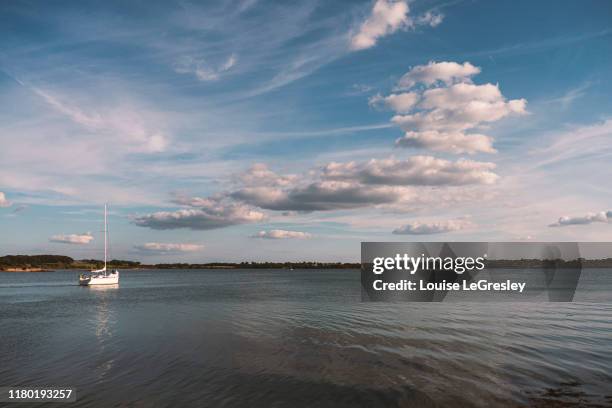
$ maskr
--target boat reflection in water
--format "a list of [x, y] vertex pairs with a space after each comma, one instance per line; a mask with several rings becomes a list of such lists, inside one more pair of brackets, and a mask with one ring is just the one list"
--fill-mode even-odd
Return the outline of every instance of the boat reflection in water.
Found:
[[115, 360], [113, 353], [108, 353], [112, 346], [114, 339], [114, 328], [117, 322], [115, 309], [113, 307], [113, 301], [116, 297], [117, 291], [119, 287], [117, 283], [111, 285], [91, 286], [90, 289], [95, 295], [96, 306], [95, 311], [92, 315], [92, 328], [94, 328], [97, 341], [97, 345], [96, 350], [99, 357], [96, 361], [97, 380], [103, 380], [114, 366]]

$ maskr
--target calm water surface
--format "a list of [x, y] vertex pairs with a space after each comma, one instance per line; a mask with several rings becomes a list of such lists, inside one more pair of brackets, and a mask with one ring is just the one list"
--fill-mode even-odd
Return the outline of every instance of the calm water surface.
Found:
[[77, 271], [45, 273], [0, 273], [0, 386], [71, 386], [77, 389], [77, 403], [60, 406], [209, 407], [344, 406], [348, 407], [439, 406], [612, 406], [612, 270], [584, 270], [579, 293], [590, 293], [591, 302], [523, 304], [461, 303], [361, 303], [359, 271], [339, 270], [316, 271], [258, 270], [147, 270], [122, 272], [120, 288], [76, 287]]

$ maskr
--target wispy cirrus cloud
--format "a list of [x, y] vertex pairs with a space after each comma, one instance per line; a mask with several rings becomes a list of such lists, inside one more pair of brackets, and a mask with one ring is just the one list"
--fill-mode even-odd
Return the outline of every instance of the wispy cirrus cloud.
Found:
[[558, 132], [551, 132], [544, 138], [544, 142], [539, 146], [532, 146], [528, 152], [531, 165], [535, 168], [540, 168], [574, 162], [582, 158], [596, 159], [602, 161], [610, 160], [612, 157], [612, 118], [607, 118], [602, 121], [586, 125], [572, 125]]
[[57, 96], [48, 91], [35, 87], [31, 87], [32, 92], [42, 98], [50, 107], [76, 124], [82, 126], [97, 136], [124, 146], [135, 152], [153, 153], [165, 150], [168, 144], [167, 137], [158, 129], [152, 129], [149, 121], [144, 114], [136, 109], [131, 109], [125, 106], [107, 109], [103, 112], [98, 111], [86, 112], [81, 108], [62, 100]]
[[49, 242], [56, 243], [68, 244], [77, 245], [84, 245], [89, 244], [95, 238], [89, 232], [82, 234], [62, 234], [54, 235], [49, 238]]
[[210, 63], [203, 58], [199, 58], [191, 56], [182, 56], [174, 65], [174, 69], [177, 73], [184, 74], [193, 74], [199, 81], [214, 81], [218, 80], [227, 72], [234, 67], [237, 62], [238, 58], [236, 54], [231, 54], [226, 60], [218, 65], [214, 65]]

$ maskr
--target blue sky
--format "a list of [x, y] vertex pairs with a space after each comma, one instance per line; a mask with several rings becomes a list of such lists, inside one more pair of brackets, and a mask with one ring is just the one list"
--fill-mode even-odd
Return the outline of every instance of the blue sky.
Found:
[[247, 0], [240, 2], [3, 2], [0, 20], [0, 253], [62, 253], [78, 258], [101, 257], [101, 204], [110, 202], [112, 256], [146, 261], [291, 260], [358, 260], [360, 241], [503, 240], [609, 240], [612, 230], [611, 154], [612, 150], [612, 5], [605, 1], [546, 2], [427, 1], [301, 2], [297, 4]]

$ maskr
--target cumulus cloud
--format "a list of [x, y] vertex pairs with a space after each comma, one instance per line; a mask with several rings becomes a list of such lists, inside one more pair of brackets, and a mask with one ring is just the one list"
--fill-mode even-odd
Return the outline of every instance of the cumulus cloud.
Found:
[[238, 180], [245, 185], [254, 186], [284, 186], [289, 185], [295, 181], [297, 176], [293, 175], [288, 175], [282, 176], [270, 170], [266, 164], [262, 163], [256, 163], [249, 168], [249, 169], [238, 176]]
[[581, 216], [564, 216], [559, 218], [557, 222], [549, 225], [551, 227], [559, 227], [575, 225], [586, 225], [599, 222], [606, 223], [612, 221], [612, 210], [607, 211], [603, 211], [595, 213], [589, 213], [585, 215]]
[[[214, 229], [239, 224], [261, 222], [266, 218], [264, 213], [256, 209], [287, 212], [304, 212], [346, 210], [376, 207], [406, 209], [423, 205], [424, 201], [449, 201], [444, 189], [495, 184], [498, 177], [494, 172], [495, 164], [463, 159], [453, 161], [427, 156], [413, 156], [402, 160], [393, 158], [373, 159], [368, 161], [334, 162], [300, 175], [285, 176], [278, 174], [263, 164], [254, 165], [243, 173], [234, 176], [234, 181], [226, 191], [210, 197], [174, 196], [173, 203], [185, 207], [175, 211], [162, 211], [134, 217], [132, 221], [137, 225], [157, 229], [189, 228], [196, 230]], [[433, 193], [423, 191], [421, 187], [432, 187], [440, 191]], [[463, 195], [463, 191], [448, 193], [454, 197]]]
[[350, 41], [350, 49], [356, 51], [370, 48], [376, 45], [377, 41], [381, 38], [402, 29], [409, 29], [418, 26], [422, 26], [437, 27], [443, 20], [444, 16], [439, 13], [429, 11], [415, 18], [409, 17], [409, 6], [405, 0], [377, 0], [374, 5], [370, 14], [367, 18], [360, 26], [358, 31], [351, 36]]
[[203, 198], [195, 197], [190, 199], [183, 198], [181, 202], [193, 208], [186, 208], [175, 211], [162, 211], [134, 217], [132, 221], [136, 225], [160, 230], [186, 228], [194, 230], [206, 230], [226, 227], [234, 225], [257, 222], [263, 221], [266, 217], [263, 213], [255, 210], [248, 206], [241, 203], [227, 202], [221, 198]]
[[70, 244], [79, 245], [85, 245], [90, 243], [94, 239], [90, 232], [82, 234], [62, 234], [54, 235], [49, 238], [49, 242], [56, 243]]
[[5, 193], [1, 192], [0, 193], [0, 208], [4, 208], [8, 207], [12, 205], [12, 203], [6, 198]]
[[405, 26], [409, 23], [408, 15], [409, 9], [408, 5], [406, 1], [397, 1], [377, 0], [373, 7], [370, 15], [361, 25], [358, 32], [351, 37], [350, 46], [352, 50], [361, 50], [373, 47], [377, 43], [378, 39], [392, 33]]
[[383, 106], [391, 109], [398, 113], [408, 113], [417, 103], [419, 99], [419, 95], [414, 92], [406, 92], [404, 93], [394, 94], [384, 97], [382, 95], [378, 94], [370, 98], [369, 101], [370, 106], [379, 107]]
[[392, 234], [407, 235], [423, 235], [443, 233], [457, 231], [464, 229], [472, 225], [470, 222], [465, 220], [449, 220], [445, 221], [425, 222], [416, 221], [408, 223], [394, 230]]
[[[414, 156], [404, 160], [390, 159], [375, 159], [365, 162], [332, 163], [309, 173], [308, 177], [294, 177], [290, 183], [267, 185], [261, 185], [257, 179], [254, 186], [246, 184], [228, 194], [232, 199], [265, 209], [279, 211], [327, 211], [368, 207], [415, 201], [418, 197], [414, 190], [414, 186], [434, 186], [441, 187], [492, 184], [499, 177], [492, 171], [495, 167], [494, 163], [478, 162], [464, 159], [454, 162], [427, 156]], [[272, 172], [270, 178], [275, 181], [279, 176]]]
[[446, 109], [450, 110], [455, 109], [464, 108], [466, 104], [472, 103], [476, 101], [483, 102], [494, 102], [503, 101], [503, 96], [497, 85], [489, 84], [477, 85], [470, 83], [458, 83], [453, 85], [426, 90], [423, 94], [423, 100], [420, 107], [426, 109]]
[[231, 54], [225, 61], [215, 66], [210, 64], [202, 58], [199, 58], [191, 56], [184, 56], [177, 61], [174, 65], [175, 72], [182, 74], [193, 74], [199, 81], [215, 81], [220, 79], [221, 75], [234, 67], [237, 62], [237, 57], [235, 54]]
[[394, 158], [382, 159], [373, 159], [364, 163], [351, 162], [345, 163], [330, 163], [323, 170], [323, 178], [337, 180], [354, 180], [366, 184], [433, 186], [452, 186], [474, 184], [493, 184], [499, 177], [491, 171], [496, 167], [494, 163], [486, 162], [480, 162], [462, 159], [454, 162], [429, 156], [412, 156], [405, 160], [399, 160]]
[[321, 180], [321, 170], [313, 171], [301, 178], [296, 176], [288, 177], [279, 175], [265, 167], [258, 167], [258, 171], [265, 173], [265, 178], [253, 177], [253, 167], [237, 178], [243, 181], [243, 186], [228, 194], [232, 199], [262, 208], [277, 211], [324, 211], [342, 209], [350, 209], [394, 202], [402, 195], [401, 189], [384, 186], [367, 186], [351, 180]]
[[342, 181], [316, 181], [303, 186], [296, 186], [286, 189], [264, 187], [256, 188], [245, 187], [232, 193], [231, 197], [265, 209], [280, 211], [301, 211], [305, 212], [316, 211], [326, 211], [344, 209], [352, 209], [396, 202], [402, 195], [403, 189], [384, 186], [365, 186], [359, 183]]
[[[404, 210], [423, 204], [424, 197], [431, 202], [433, 194], [440, 201], [444, 191], [428, 194], [422, 187], [441, 189], [488, 185], [495, 183], [498, 177], [494, 172], [496, 164], [463, 159], [453, 161], [427, 156], [412, 156], [406, 159], [372, 159], [368, 161], [333, 162], [300, 175], [281, 176], [263, 164], [256, 164], [244, 172], [233, 177], [234, 183], [225, 191], [209, 197], [174, 196], [173, 203], [186, 207], [175, 211], [163, 211], [133, 217], [133, 222], [137, 225], [158, 229], [188, 228], [198, 230], [220, 228], [232, 225], [264, 221], [265, 214], [256, 209], [287, 212], [302, 212], [348, 210], [360, 208], [382, 207], [387, 208], [400, 207]], [[453, 196], [462, 195], [462, 192], [452, 192]]]
[[[423, 99], [419, 106], [422, 110], [409, 115], [397, 115], [391, 119], [405, 131], [414, 130], [418, 131], [429, 130], [452, 131], [460, 131], [473, 128], [482, 124], [499, 120], [511, 114], [526, 114], [526, 100], [522, 99], [506, 101], [501, 94], [496, 98], [492, 98], [481, 91], [481, 87], [489, 87], [490, 84], [480, 86], [469, 84], [457, 84], [448, 88], [439, 88], [425, 92]], [[454, 92], [460, 87], [462, 92]], [[452, 94], [461, 94], [460, 98]]]
[[472, 133], [468, 135], [462, 132], [443, 132], [432, 130], [431, 131], [415, 132], [408, 132], [402, 137], [397, 139], [395, 143], [398, 147], [416, 148], [460, 154], [464, 153], [473, 154], [478, 152], [493, 153], [498, 151], [492, 147], [493, 138], [486, 135]]
[[488, 84], [477, 85], [471, 82], [471, 77], [480, 72], [480, 68], [474, 66], [468, 62], [461, 64], [453, 62], [432, 63], [415, 67], [401, 78], [398, 84], [397, 89], [409, 89], [420, 83], [428, 87], [436, 84], [436, 87], [393, 94], [386, 97], [379, 95], [369, 98], [370, 105], [387, 107], [397, 114], [390, 120], [405, 132], [404, 136], [397, 139], [395, 144], [399, 147], [426, 149], [458, 154], [494, 153], [493, 138], [477, 131], [491, 123], [511, 115], [522, 115], [527, 114], [525, 99], [507, 100], [501, 92], [498, 85]]
[[449, 85], [457, 81], [467, 81], [472, 76], [481, 72], [480, 68], [475, 66], [468, 62], [462, 64], [455, 62], [436, 62], [432, 61], [425, 65], [420, 65], [413, 68], [401, 77], [397, 85], [397, 89], [409, 89], [420, 83], [430, 87], [438, 82], [442, 82]]
[[137, 251], [148, 254], [171, 254], [191, 252], [196, 252], [201, 250], [205, 247], [199, 244], [177, 243], [164, 243], [150, 242], [139, 245], [133, 246]]
[[305, 239], [313, 237], [311, 234], [303, 232], [276, 229], [274, 230], [263, 230], [252, 236], [252, 238], [273, 239]]

